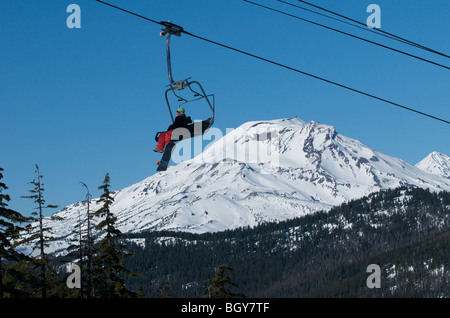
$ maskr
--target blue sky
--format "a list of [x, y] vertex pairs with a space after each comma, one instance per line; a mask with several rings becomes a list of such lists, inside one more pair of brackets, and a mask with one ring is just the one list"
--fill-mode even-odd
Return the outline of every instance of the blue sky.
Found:
[[[64, 206], [84, 199], [85, 191], [79, 181], [86, 182], [95, 198], [99, 196], [98, 187], [108, 171], [113, 189], [121, 189], [154, 174], [160, 155], [153, 152], [155, 131], [166, 130], [170, 120], [163, 95], [168, 81], [164, 39], [159, 36], [160, 26], [121, 12], [91, 0], [2, 0], [0, 4], [0, 36], [2, 40], [0, 78], [1, 133], [0, 162], [11, 199], [9, 206], [27, 215], [33, 208], [32, 202], [19, 197], [28, 194], [34, 174], [34, 165], [38, 164], [44, 177], [46, 203]], [[450, 71], [433, 65], [260, 8], [240, 0], [108, 0], [113, 4], [158, 21], [172, 21], [192, 33], [290, 66], [445, 119], [450, 120]], [[415, 164], [433, 150], [450, 155], [449, 125], [278, 67], [182, 34], [172, 39], [173, 76], [177, 79], [191, 78], [201, 82], [206, 91], [216, 96], [216, 127], [225, 132], [226, 128], [235, 128], [248, 121], [275, 119], [296, 116], [306, 121], [313, 120], [335, 126], [339, 133], [359, 140], [372, 148]], [[444, 0], [309, 0], [316, 4], [363, 22], [368, 18], [367, 5], [374, 3], [381, 7], [381, 29], [449, 54], [448, 30], [449, 2]], [[449, 66], [449, 60], [318, 17], [274, 0], [254, 0], [256, 2], [378, 41]], [[81, 29], [67, 27], [67, 6], [77, 4], [81, 9]], [[194, 118], [209, 116], [208, 109], [198, 113], [187, 109]]]

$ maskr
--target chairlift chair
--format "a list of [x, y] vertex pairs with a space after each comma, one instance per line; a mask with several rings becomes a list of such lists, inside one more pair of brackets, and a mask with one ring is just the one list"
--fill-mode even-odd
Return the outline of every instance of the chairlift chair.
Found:
[[[160, 36], [163, 37], [167, 35], [166, 40], [166, 49], [168, 73], [170, 84], [166, 86], [165, 97], [172, 123], [174, 122], [174, 118], [172, 110], [172, 106], [169, 100], [169, 94], [173, 94], [179, 103], [176, 107], [184, 106], [189, 103], [191, 106], [195, 102], [200, 101], [204, 101], [203, 104], [208, 106], [212, 113], [211, 117], [200, 122], [195, 122], [187, 126], [190, 136], [186, 136], [182, 134], [178, 134], [174, 130], [172, 141], [178, 141], [186, 138], [187, 137], [191, 138], [202, 135], [213, 125], [215, 113], [215, 102], [213, 94], [206, 94], [201, 84], [197, 81], [191, 81], [190, 77], [186, 79], [178, 81], [174, 81], [172, 74], [170, 50], [170, 43], [171, 35], [181, 36], [183, 29], [182, 27], [174, 24], [170, 22], [161, 22], [166, 27], [161, 31]], [[181, 96], [181, 91], [188, 92], [189, 97]], [[157, 141], [158, 134], [155, 138]]]

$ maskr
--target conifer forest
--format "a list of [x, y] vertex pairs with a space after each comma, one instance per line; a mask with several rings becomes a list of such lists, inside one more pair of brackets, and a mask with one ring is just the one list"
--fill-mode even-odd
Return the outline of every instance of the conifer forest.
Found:
[[[36, 174], [26, 198], [33, 200], [36, 210], [29, 218], [9, 208], [8, 186], [2, 182], [4, 170], [0, 168], [0, 298], [243, 298], [304, 298], [315, 297], [385, 298], [394, 297], [446, 298], [450, 296], [449, 251], [450, 230], [449, 225], [450, 193], [444, 191], [437, 193], [425, 189], [404, 187], [376, 192], [360, 199], [341, 204], [332, 209], [281, 222], [264, 223], [257, 226], [213, 233], [195, 234], [183, 232], [153, 231], [131, 234], [121, 233], [116, 224], [117, 217], [110, 210], [113, 199], [110, 190], [110, 178], [107, 173], [99, 187], [101, 208], [91, 213], [88, 219], [74, 225], [73, 231], [80, 234], [64, 255], [47, 253], [45, 248], [53, 241], [43, 221], [43, 210], [58, 208], [45, 202], [44, 177], [36, 164]], [[35, 249], [32, 255], [21, 252], [21, 244], [34, 243]], [[80, 231], [81, 224], [96, 228], [102, 235], [92, 235], [89, 230]], [[380, 271], [373, 285], [372, 265]], [[67, 271], [68, 264], [72, 264], [72, 271]]]

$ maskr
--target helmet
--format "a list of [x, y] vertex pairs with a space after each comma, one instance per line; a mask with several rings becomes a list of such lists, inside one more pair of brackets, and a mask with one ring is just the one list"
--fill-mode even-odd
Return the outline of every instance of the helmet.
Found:
[[180, 106], [177, 110], [178, 113], [184, 114], [185, 113], [185, 109], [181, 107]]

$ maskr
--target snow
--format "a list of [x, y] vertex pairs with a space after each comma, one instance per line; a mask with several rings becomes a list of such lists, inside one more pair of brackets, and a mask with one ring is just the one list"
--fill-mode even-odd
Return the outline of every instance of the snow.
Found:
[[450, 179], [450, 157], [444, 154], [435, 151], [431, 153], [415, 166], [419, 168], [424, 171], [437, 175]]
[[[328, 210], [341, 203], [364, 196], [374, 191], [406, 185], [428, 188], [433, 191], [450, 190], [449, 158], [441, 154], [432, 156], [416, 166], [371, 149], [358, 141], [338, 134], [334, 127], [314, 121], [307, 123], [296, 117], [285, 119], [248, 122], [233, 130], [207, 147], [203, 152], [193, 158], [169, 167], [168, 171], [156, 173], [140, 182], [118, 191], [114, 195], [112, 211], [118, 218], [117, 226], [124, 233], [137, 233], [147, 230], [170, 230], [196, 233], [213, 232], [248, 226], [252, 227], [264, 222], [285, 220], [322, 210]], [[77, 202], [56, 213], [63, 221], [48, 221], [54, 236], [61, 239], [50, 247], [49, 252], [66, 248], [70, 244], [69, 239], [80, 216], [85, 219], [87, 206], [86, 202]], [[90, 201], [91, 212], [100, 208], [96, 198]]]

